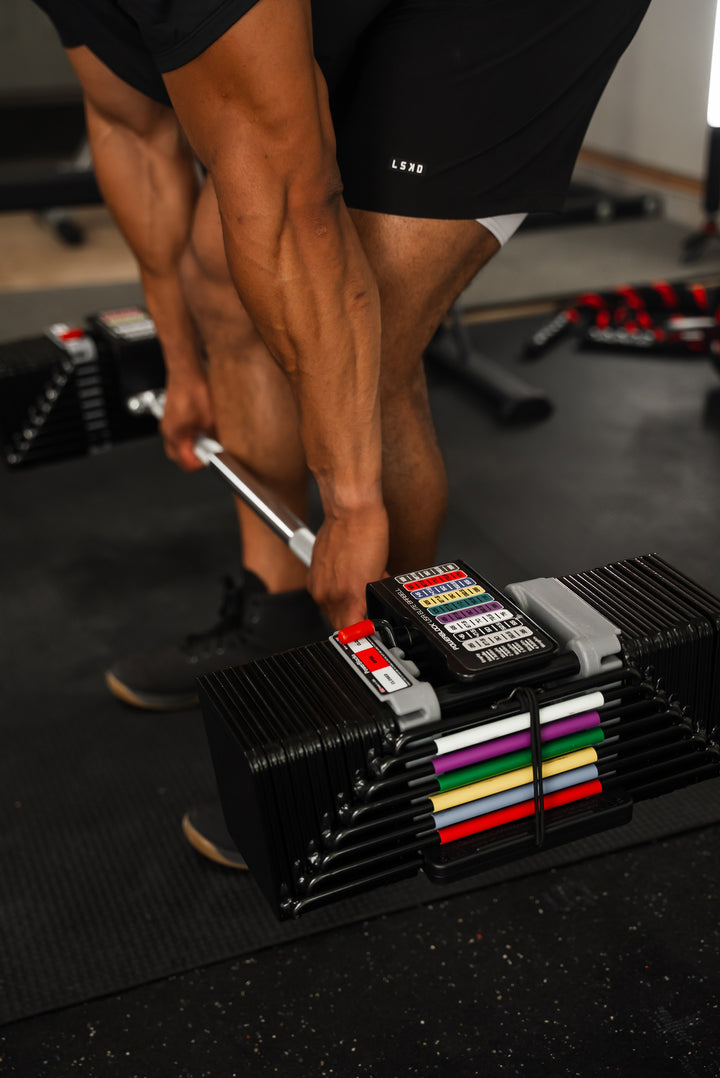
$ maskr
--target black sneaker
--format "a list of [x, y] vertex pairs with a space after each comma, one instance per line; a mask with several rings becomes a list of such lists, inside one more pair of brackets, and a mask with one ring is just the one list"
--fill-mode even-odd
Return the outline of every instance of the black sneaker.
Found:
[[185, 837], [195, 850], [210, 860], [227, 867], [247, 870], [248, 866], [237, 849], [226, 827], [223, 814], [219, 802], [202, 808], [192, 809], [184, 814], [181, 825]]
[[219, 669], [236, 665], [328, 637], [332, 629], [306, 590], [277, 593], [269, 593], [259, 578], [246, 570], [241, 588], [227, 577], [218, 623], [207, 631], [190, 635], [181, 643], [130, 654], [116, 661], [105, 674], [107, 688], [121, 700], [138, 708], [166, 711], [183, 709], [197, 705], [196, 678]]

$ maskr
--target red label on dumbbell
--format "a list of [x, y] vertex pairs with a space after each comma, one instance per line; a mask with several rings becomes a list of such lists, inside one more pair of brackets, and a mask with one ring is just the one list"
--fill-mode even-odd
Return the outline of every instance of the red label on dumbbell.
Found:
[[373, 647], [368, 647], [355, 653], [368, 670], [372, 671], [380, 669], [389, 665], [380, 653]]
[[383, 694], [390, 693], [409, 687], [411, 683], [399, 669], [393, 665], [389, 658], [377, 648], [371, 639], [363, 638], [344, 644], [340, 644], [335, 637], [337, 644], [354, 665], [356, 670], [371, 682], [376, 692]]

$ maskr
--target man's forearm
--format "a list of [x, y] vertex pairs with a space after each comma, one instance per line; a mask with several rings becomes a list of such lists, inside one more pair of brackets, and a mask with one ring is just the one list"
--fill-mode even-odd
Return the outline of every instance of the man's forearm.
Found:
[[229, 265], [238, 290], [268, 348], [287, 373], [298, 401], [302, 439], [308, 464], [318, 483], [326, 519], [318, 535], [309, 581], [313, 595], [337, 627], [362, 618], [365, 611], [365, 583], [382, 576], [387, 564], [388, 543], [387, 520], [382, 493], [382, 450], [379, 384], [381, 337], [379, 292], [348, 211], [338, 194], [323, 194], [322, 184], [278, 193], [271, 175], [247, 205], [235, 202], [237, 189], [219, 167], [214, 177], [224, 224]]
[[194, 158], [173, 112], [162, 106], [149, 106], [137, 116], [132, 108], [126, 108], [122, 121], [96, 106], [88, 94], [87, 112], [89, 133], [97, 177], [105, 200], [138, 261], [146, 305], [153, 319], [166, 365], [166, 406], [161, 428], [167, 455], [185, 470], [192, 471], [202, 466], [193, 449], [198, 433], [214, 433], [213, 409], [199, 339], [180, 282], [181, 261], [189, 240], [198, 193]]
[[200, 373], [200, 361], [193, 325], [182, 293], [179, 274], [180, 260], [189, 235], [198, 188], [193, 156], [171, 111], [148, 132], [139, 133], [105, 116], [88, 101], [86, 109], [88, 130], [96, 175], [105, 201], [137, 260], [146, 303], [155, 323], [169, 371], [180, 375], [187, 373], [194, 375]]
[[382, 575], [387, 563], [387, 518], [382, 498], [382, 455], [379, 386], [381, 336], [378, 288], [342, 197], [327, 89], [312, 52], [312, 26], [309, 0], [265, 0], [256, 4], [225, 34], [189, 64], [164, 76], [177, 114], [194, 149], [212, 175], [222, 219], [228, 261], [237, 291], [269, 350], [288, 375], [298, 403], [303, 444], [309, 466], [317, 479], [326, 516], [315, 547], [309, 581], [312, 592], [335, 624], [363, 615], [365, 583]]
[[231, 193], [222, 209], [226, 217], [226, 247], [232, 275], [267, 346], [288, 375], [299, 405], [302, 438], [308, 464], [318, 483], [326, 515], [363, 511], [381, 503], [381, 437], [378, 387], [380, 354], [380, 310], [377, 286], [348, 213], [339, 195], [293, 203], [293, 194], [265, 205], [262, 212], [250, 216], [233, 214]]

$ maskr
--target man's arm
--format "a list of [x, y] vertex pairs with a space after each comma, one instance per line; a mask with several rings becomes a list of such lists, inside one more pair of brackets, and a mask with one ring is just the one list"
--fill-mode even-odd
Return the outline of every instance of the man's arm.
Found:
[[271, 353], [288, 374], [299, 404], [302, 438], [309, 466], [317, 480], [325, 513], [310, 574], [310, 589], [336, 625], [364, 616], [364, 584], [384, 573], [387, 555], [387, 521], [381, 491], [381, 435], [378, 390], [380, 351], [380, 313], [377, 286], [342, 198], [325, 83], [313, 58], [310, 7], [308, 0], [260, 0], [237, 24], [191, 63], [164, 76], [173, 105], [195, 151], [211, 173], [218, 196], [230, 269], [238, 292]]
[[137, 260], [147, 307], [154, 321], [165, 358], [167, 379], [167, 401], [163, 427], [167, 454], [188, 471], [203, 467], [192, 451], [192, 443], [199, 432], [212, 432], [213, 419], [208, 387], [194, 327], [182, 294], [179, 275], [180, 260], [188, 239], [198, 187], [194, 156], [172, 110], [143, 96], [118, 78], [89, 51], [81, 47], [68, 52], [84, 91], [87, 125], [96, 177], [106, 203]]

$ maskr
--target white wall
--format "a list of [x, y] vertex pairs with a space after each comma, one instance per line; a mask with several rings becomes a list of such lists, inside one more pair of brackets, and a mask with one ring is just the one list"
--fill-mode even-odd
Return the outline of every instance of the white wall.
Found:
[[628, 159], [638, 163], [699, 179], [703, 177], [706, 134], [706, 111], [716, 0], [652, 0], [649, 10], [633, 42], [621, 60], [602, 98], [586, 137], [585, 145], [589, 148]]

